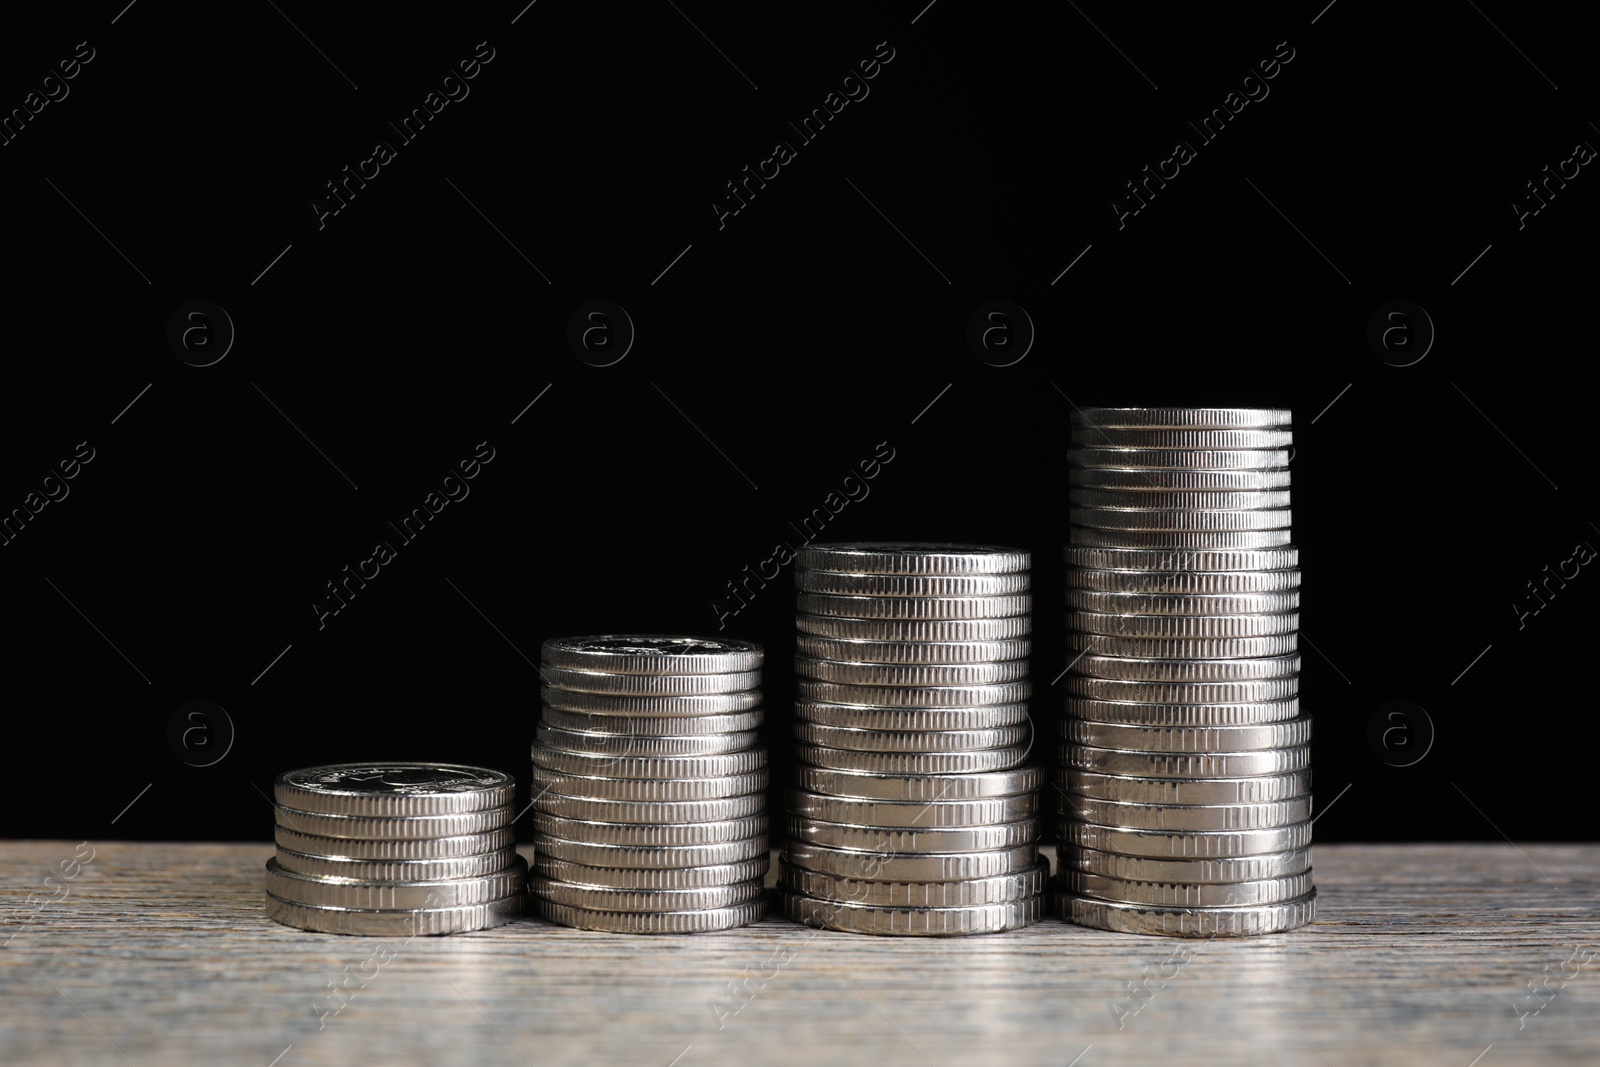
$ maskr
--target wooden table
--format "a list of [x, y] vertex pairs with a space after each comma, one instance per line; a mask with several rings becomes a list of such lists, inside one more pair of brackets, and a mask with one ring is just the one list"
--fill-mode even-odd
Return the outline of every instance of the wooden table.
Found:
[[[697, 1067], [704, 1064], [1045, 1065], [1136, 1063], [1481, 1065], [1600, 1062], [1600, 846], [1317, 845], [1318, 922], [1295, 933], [1241, 941], [1191, 941], [1100, 933], [1049, 919], [1023, 932], [958, 939], [872, 938], [809, 930], [776, 918], [729, 934], [644, 938], [573, 931], [529, 919], [493, 931], [416, 940], [311, 935], [263, 918], [263, 866], [270, 844], [102, 844], [42, 909], [25, 904], [48, 872], [74, 856], [75, 841], [0, 844], [0, 1060], [7, 1064], [268, 1065], [339, 1064], [605, 1065]], [[732, 999], [727, 984], [749, 978], [745, 1000]]]

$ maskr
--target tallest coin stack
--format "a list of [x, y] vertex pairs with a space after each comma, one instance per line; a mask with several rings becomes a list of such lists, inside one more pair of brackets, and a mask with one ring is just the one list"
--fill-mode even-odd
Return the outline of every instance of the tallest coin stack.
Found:
[[1099, 407], [1074, 414], [1070, 460], [1072, 523], [1066, 561], [1069, 680], [1062, 739], [1059, 908], [1072, 922], [1108, 930], [1187, 936], [1269, 934], [1305, 925], [1315, 914], [1311, 872], [1310, 720], [1299, 712], [1297, 636], [1300, 580], [1297, 549], [1290, 543], [1288, 410]]

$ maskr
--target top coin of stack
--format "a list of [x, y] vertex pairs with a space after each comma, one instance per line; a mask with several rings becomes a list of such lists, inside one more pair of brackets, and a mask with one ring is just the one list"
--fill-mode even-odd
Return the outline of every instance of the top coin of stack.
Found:
[[1297, 638], [1300, 578], [1297, 551], [1289, 539], [1289, 411], [1264, 409], [1093, 408], [1074, 414], [1070, 458], [1071, 542], [1065, 553], [1069, 675], [1063, 733], [1058, 907], [1074, 922], [1103, 929], [1186, 936], [1229, 936], [1277, 932], [1306, 924], [1315, 916], [1311, 870], [1310, 719], [1299, 712]]
[[314, 931], [364, 935], [438, 934], [483, 929], [504, 924], [521, 913], [527, 865], [516, 853], [511, 827], [514, 780], [502, 772], [458, 765], [390, 762], [323, 766], [283, 773], [275, 782], [277, 856], [266, 864], [266, 914], [280, 923]]
[[762, 648], [749, 642], [678, 636], [632, 635], [552, 639], [542, 645], [543, 711], [533, 751], [536, 859], [529, 885], [538, 913], [554, 922], [585, 929], [638, 933], [682, 933], [737, 928], [765, 914], [764, 876], [769, 866], [766, 749], [759, 742]]
[[798, 553], [797, 736], [800, 786], [789, 794], [788, 836], [782, 886], [787, 914], [798, 921], [843, 931], [875, 934], [952, 935], [992, 932], [1029, 925], [1040, 916], [1046, 874], [1037, 853], [1038, 769], [1021, 766], [1032, 746], [1027, 666], [1031, 632], [1029, 554], [1013, 548], [929, 544], [811, 544]]

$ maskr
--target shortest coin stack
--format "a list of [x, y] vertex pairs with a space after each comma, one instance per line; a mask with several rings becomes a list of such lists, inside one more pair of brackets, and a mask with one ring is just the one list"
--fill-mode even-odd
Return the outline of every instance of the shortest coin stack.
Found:
[[266, 912], [271, 919], [300, 929], [341, 934], [403, 936], [464, 932], [502, 925], [521, 914], [526, 888], [526, 863], [516, 854], [512, 829], [514, 780], [500, 771], [447, 764], [387, 762], [316, 767], [283, 773], [275, 783], [277, 854], [266, 866]]
[[767, 751], [759, 742], [762, 648], [750, 642], [659, 635], [606, 635], [547, 640], [542, 647], [543, 711], [532, 753], [537, 861], [528, 888], [538, 915], [564, 926], [621, 933], [691, 933], [736, 928], [762, 918], [767, 906], [763, 881], [768, 868]]

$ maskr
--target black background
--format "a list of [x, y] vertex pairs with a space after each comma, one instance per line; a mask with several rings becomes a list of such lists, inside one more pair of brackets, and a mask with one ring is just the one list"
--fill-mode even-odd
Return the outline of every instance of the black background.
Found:
[[[1295, 411], [1294, 520], [1304, 573], [1303, 705], [1317, 718], [1318, 841], [1591, 837], [1578, 760], [1590, 737], [1594, 579], [1586, 568], [1520, 629], [1512, 600], [1583, 541], [1600, 544], [1590, 470], [1596, 181], [1586, 167], [1520, 229], [1509, 201], [1581, 141], [1598, 144], [1589, 41], [1528, 9], [1429, 8], [1425, 16], [1374, 3], [1200, 6], [1122, 5], [770, 5], [518, 3], [336, 12], [287, 2], [230, 8], [117, 1], [62, 10], [0, 35], [0, 108], [21, 107], [31, 84], [87, 39], [96, 56], [0, 153], [6, 211], [6, 388], [0, 508], [16, 508], [81, 440], [95, 457], [0, 553], [8, 632], [8, 837], [265, 839], [272, 777], [287, 768], [355, 759], [423, 757], [528, 772], [542, 639], [595, 632], [718, 633], [717, 598], [884, 441], [895, 456], [823, 538], [944, 540], [1023, 545], [1034, 552], [1036, 718], [1050, 737], [1058, 713], [1068, 420], [1073, 404], [1275, 405]], [[793, 598], [788, 568], [720, 632], [763, 642], [775, 801], [788, 781]], [[323, 629], [310, 603], [483, 440], [495, 459]], [[709, 202], [885, 40], [894, 57], [825, 130], [721, 228]], [[628, 357], [605, 369], [580, 362], [564, 339], [569, 314], [591, 298], [620, 303], [638, 330]], [[1415, 767], [1386, 767], [1366, 744], [1368, 716], [1391, 698], [1427, 708], [1438, 737]], [[1038, 338], [1015, 366], [990, 367], [964, 341], [970, 312], [996, 297], [1027, 308]], [[165, 739], [173, 709], [195, 698], [223, 706], [237, 734], [225, 759], [202, 769], [180, 763]], [[1395, 298], [1426, 308], [1438, 338], [1420, 364], [1391, 367], [1366, 344], [1368, 315]], [[168, 348], [167, 319], [194, 298], [222, 305], [238, 331], [226, 359], [197, 369]], [[483, 40], [494, 59], [409, 145], [387, 127]], [[1282, 42], [1294, 57], [1210, 145], [1187, 130]], [[1120, 228], [1110, 201], [1185, 138], [1198, 157]], [[397, 157], [320, 229], [311, 202], [384, 139]]]

